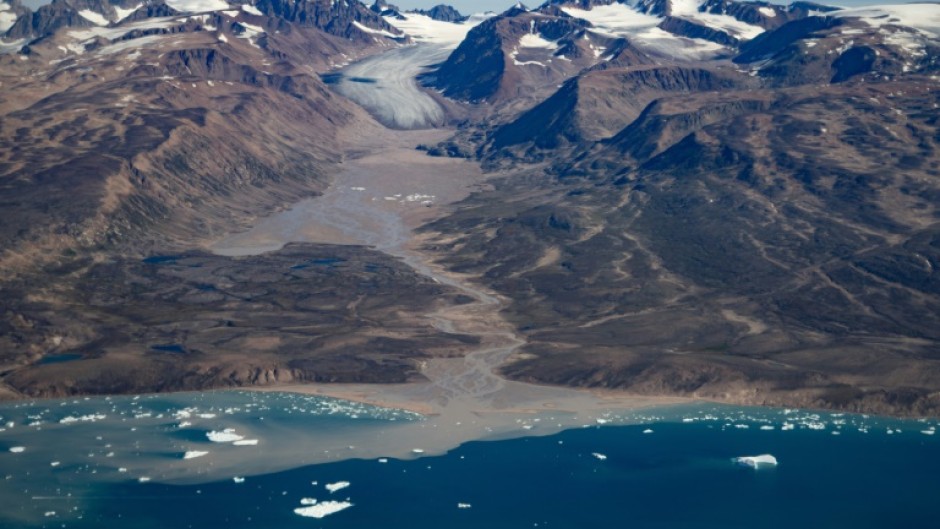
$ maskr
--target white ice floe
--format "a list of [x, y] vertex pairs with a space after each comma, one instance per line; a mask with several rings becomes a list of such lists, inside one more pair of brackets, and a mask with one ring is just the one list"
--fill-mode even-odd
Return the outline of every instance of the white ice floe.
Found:
[[422, 449], [418, 448], [414, 448], [413, 450], [412, 448], [412, 453], [417, 454], [423, 454], [425, 451]]
[[245, 479], [246, 478], [237, 476], [232, 478], [234, 483], [239, 484], [241, 484], [245, 482]]
[[388, 459], [386, 458], [380, 458], [379, 460], [378, 458], [378, 463], [384, 464], [388, 463]]
[[14, 453], [21, 453], [25, 451], [25, 447], [21, 446], [15, 446], [9, 448], [9, 452]]
[[339, 512], [353, 506], [353, 504], [345, 501], [325, 501], [312, 505], [294, 509], [295, 514], [306, 517], [310, 517], [320, 519], [332, 514]]
[[925, 435], [933, 435], [937, 432], [936, 431], [935, 429], [929, 429], [927, 430], [923, 430], [919, 433], [921, 433]]
[[202, 457], [210, 453], [206, 451], [188, 451], [183, 454], [183, 459], [192, 459]]
[[206, 433], [207, 438], [211, 441], [217, 443], [232, 443], [243, 440], [244, 436], [236, 434], [234, 429], [227, 429], [220, 431], [211, 431]]
[[469, 503], [458, 503], [457, 506], [458, 509], [469, 509], [473, 506]]
[[71, 424], [81, 422], [94, 422], [106, 419], [106, 415], [102, 414], [90, 414], [77, 417], [71, 416], [60, 419], [59, 424]]
[[244, 439], [242, 440], [234, 441], [232, 444], [235, 446], [255, 446], [259, 444], [259, 439]]
[[766, 466], [777, 466], [778, 462], [775, 456], [768, 454], [753, 456], [746, 456], [734, 458], [731, 460], [740, 465], [747, 466], [756, 469]]
[[50, 462], [50, 464], [51, 467], [56, 467], [60, 466], [61, 462], [57, 461], [54, 461]]
[[594, 452], [596, 453], [592, 453], [592, 456], [599, 460], [603, 461], [607, 459], [607, 457], [605, 454]]
[[325, 485], [325, 487], [330, 493], [334, 493], [338, 491], [350, 487], [351, 483], [347, 481], [341, 481]]
[[142, 476], [144, 477], [139, 477], [138, 480], [139, 483], [146, 483], [152, 480], [151, 479], [150, 477]]
[[651, 434], [655, 432], [651, 429], [645, 429], [643, 432], [643, 434]]

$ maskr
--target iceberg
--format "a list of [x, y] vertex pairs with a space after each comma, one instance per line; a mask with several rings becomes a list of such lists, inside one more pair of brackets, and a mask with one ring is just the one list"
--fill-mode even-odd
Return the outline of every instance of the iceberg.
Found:
[[294, 509], [295, 514], [306, 517], [310, 517], [320, 519], [353, 506], [353, 504], [349, 502], [325, 501], [309, 506]]
[[766, 466], [778, 466], [778, 461], [773, 455], [765, 454], [764, 455], [752, 456], [746, 456], [734, 458], [731, 460], [742, 466], [750, 467], [756, 469]]
[[334, 493], [338, 491], [346, 488], [350, 486], [350, 482], [346, 481], [335, 482], [337, 483], [326, 484], [325, 487], [330, 493]]
[[237, 435], [233, 429], [225, 429], [221, 431], [209, 431], [206, 435], [209, 440], [216, 443], [230, 443], [243, 440], [245, 436]]

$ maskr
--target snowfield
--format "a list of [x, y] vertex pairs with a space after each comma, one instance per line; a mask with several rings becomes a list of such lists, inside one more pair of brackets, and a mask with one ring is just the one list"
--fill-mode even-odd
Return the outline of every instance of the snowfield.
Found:
[[[561, 8], [568, 15], [589, 21], [594, 27], [593, 32], [612, 37], [625, 37], [642, 49], [653, 54], [673, 58], [691, 60], [708, 59], [725, 48], [720, 45], [709, 41], [680, 37], [656, 27], [662, 22], [661, 18], [640, 12], [628, 5], [615, 3], [605, 6], [597, 6], [590, 10], [568, 7]], [[689, 8], [680, 6], [680, 10]]]

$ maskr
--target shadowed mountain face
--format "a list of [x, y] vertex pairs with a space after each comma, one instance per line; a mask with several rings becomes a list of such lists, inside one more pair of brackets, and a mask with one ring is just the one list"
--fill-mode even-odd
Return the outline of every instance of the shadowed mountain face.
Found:
[[[425, 79], [426, 84], [439, 90], [449, 98], [473, 102], [502, 102], [533, 96], [591, 66], [596, 64], [599, 56], [606, 54], [606, 60], [621, 54], [626, 55], [629, 45], [615, 38], [586, 32], [589, 22], [570, 17], [560, 12], [530, 12], [520, 9], [512, 9], [501, 15], [491, 18], [471, 30], [464, 41], [436, 71]], [[634, 52], [634, 62], [642, 63], [646, 58], [639, 52]]]

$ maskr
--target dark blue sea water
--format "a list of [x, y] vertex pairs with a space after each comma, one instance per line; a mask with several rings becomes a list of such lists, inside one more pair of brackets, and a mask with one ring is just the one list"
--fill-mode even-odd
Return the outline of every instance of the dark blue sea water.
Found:
[[[444, 455], [405, 460], [351, 460], [247, 477], [242, 484], [229, 480], [197, 485], [170, 485], [129, 480], [101, 484], [86, 498], [81, 519], [8, 524], [3, 527], [150, 528], [410, 528], [690, 528], [940, 528], [940, 436], [926, 433], [937, 429], [936, 421], [919, 422], [825, 414], [786, 414], [779, 410], [724, 408], [688, 409], [642, 425], [585, 427], [543, 437], [467, 443]], [[352, 503], [351, 507], [319, 520], [294, 514], [303, 498]], [[772, 453], [779, 461], [779, 466], [756, 469], [736, 465], [731, 458]], [[347, 481], [348, 487], [331, 494], [324, 485]]]

